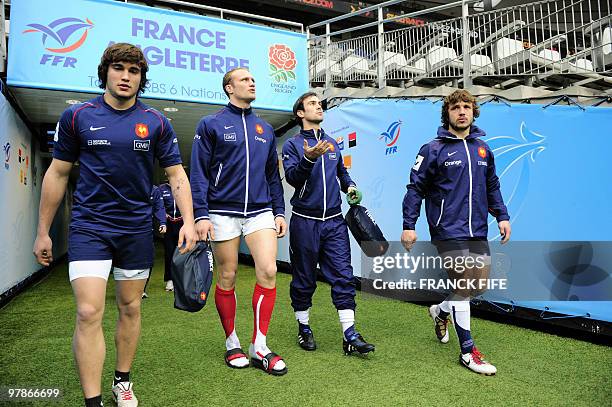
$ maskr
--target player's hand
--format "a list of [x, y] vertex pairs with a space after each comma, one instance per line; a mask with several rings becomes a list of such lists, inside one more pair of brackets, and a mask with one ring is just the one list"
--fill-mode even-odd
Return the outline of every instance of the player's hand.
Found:
[[165, 234], [167, 230], [167, 226], [165, 225], [160, 225], [159, 228], [159, 233], [161, 234]]
[[347, 192], [347, 202], [351, 205], [358, 205], [361, 203], [363, 194], [355, 187], [353, 186], [349, 186]]
[[198, 221], [195, 225], [198, 241], [206, 241], [210, 239], [211, 241], [215, 239], [213, 223], [209, 220], [206, 219]]
[[502, 221], [498, 223], [499, 230], [502, 237], [501, 243], [504, 244], [510, 239], [511, 231], [511, 226], [509, 221]]
[[179, 232], [179, 239], [178, 241], [179, 253], [184, 254], [194, 249], [197, 241], [198, 236], [195, 229], [195, 225], [192, 223], [185, 223], [181, 228]]
[[309, 147], [308, 142], [304, 139], [304, 155], [312, 161], [316, 161], [317, 159], [328, 151], [330, 147], [330, 143], [325, 140], [321, 140], [317, 142], [317, 144], [312, 147]]
[[279, 238], [281, 238], [285, 236], [287, 229], [287, 224], [285, 218], [282, 216], [277, 216], [276, 218], [275, 216], [275, 221], [277, 236]]
[[412, 247], [417, 240], [417, 235], [415, 230], [404, 230], [402, 233], [401, 238], [401, 242], [405, 249], [409, 251], [410, 251]]
[[53, 260], [52, 251], [52, 241], [48, 234], [42, 236], [38, 235], [34, 243], [33, 252], [35, 256], [38, 263], [44, 266], [49, 266]]

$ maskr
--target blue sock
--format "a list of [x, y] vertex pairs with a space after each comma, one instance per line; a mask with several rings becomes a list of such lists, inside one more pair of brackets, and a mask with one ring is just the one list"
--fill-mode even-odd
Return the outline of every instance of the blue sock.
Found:
[[473, 348], [474, 344], [470, 331], [465, 329], [460, 326], [458, 321], [457, 314], [455, 307], [452, 308], [453, 314], [453, 320], [456, 331], [460, 344], [462, 354], [471, 353]]
[[85, 407], [103, 407], [102, 395], [99, 395], [94, 397], [88, 398], [85, 399]]
[[352, 325], [344, 331], [344, 336], [346, 340], [350, 340], [348, 339], [354, 336], [358, 334], [357, 333], [355, 329], [355, 325]]

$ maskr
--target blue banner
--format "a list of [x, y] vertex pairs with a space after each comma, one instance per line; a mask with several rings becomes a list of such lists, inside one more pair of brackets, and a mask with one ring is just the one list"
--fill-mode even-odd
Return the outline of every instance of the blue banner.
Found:
[[258, 98], [253, 107], [262, 109], [290, 111], [294, 100], [308, 89], [306, 38], [303, 34], [254, 25], [212, 18], [108, 0], [65, 0], [60, 3], [42, 0], [15, 1], [11, 8], [11, 32], [9, 40], [8, 85], [15, 86], [86, 92], [101, 92], [98, 86], [97, 69], [103, 50], [111, 43], [126, 42], [140, 46], [150, 66], [150, 84], [144, 96], [151, 98], [217, 104], [228, 103], [221, 84], [224, 73], [236, 67], [247, 67], [256, 78]]
[[[488, 134], [483, 138], [492, 148], [503, 195], [511, 218], [513, 241], [568, 241], [611, 241], [612, 215], [609, 208], [612, 193], [607, 142], [612, 124], [612, 109], [603, 107], [581, 109], [575, 106], [552, 106], [545, 108], [541, 105], [487, 103], [481, 107], [481, 116], [475, 122]], [[420, 147], [433, 139], [440, 124], [442, 102], [370, 99], [348, 101], [326, 112], [323, 129], [340, 143], [345, 164], [364, 195], [362, 204], [370, 210], [388, 240], [399, 241], [402, 230], [402, 202], [410, 172]], [[514, 304], [576, 315], [587, 315], [596, 319], [612, 321], [612, 303], [602, 302], [597, 305], [591, 302], [545, 302], [523, 301]], [[544, 283], [557, 271], [551, 269], [550, 259], [542, 257], [530, 259], [530, 269]], [[429, 231], [423, 210], [416, 229], [420, 240], [429, 240]], [[352, 264], [357, 274], [361, 264], [360, 248], [352, 241]], [[500, 240], [496, 221], [491, 217], [489, 221], [489, 240]], [[591, 263], [591, 253], [587, 250], [575, 255], [577, 263]], [[609, 264], [605, 274], [609, 277]]]

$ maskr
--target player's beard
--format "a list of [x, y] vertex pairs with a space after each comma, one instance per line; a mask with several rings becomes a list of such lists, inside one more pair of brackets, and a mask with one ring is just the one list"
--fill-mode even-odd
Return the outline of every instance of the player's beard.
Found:
[[450, 127], [455, 131], [458, 132], [462, 132], [470, 128], [473, 122], [473, 119], [463, 125], [458, 125], [452, 122], [449, 123]]

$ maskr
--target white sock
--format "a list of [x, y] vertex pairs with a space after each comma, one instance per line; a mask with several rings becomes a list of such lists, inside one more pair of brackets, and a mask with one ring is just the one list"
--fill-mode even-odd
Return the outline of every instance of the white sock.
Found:
[[[256, 359], [261, 360], [269, 353], [272, 351], [267, 347], [266, 342], [266, 336], [262, 335], [258, 330], [256, 337], [255, 344], [251, 343], [249, 347], [249, 353], [251, 357]], [[274, 366], [274, 370], [278, 371], [283, 370], [286, 366], [283, 360], [279, 360]]]
[[[235, 329], [226, 340], [226, 349], [229, 350], [241, 347], [239, 339], [236, 334]], [[249, 361], [246, 357], [237, 358], [229, 361], [230, 364], [237, 367], [243, 367], [249, 365]]]
[[295, 316], [297, 321], [301, 324], [305, 325], [309, 325], [309, 314], [310, 308], [304, 311], [295, 311]]
[[354, 310], [350, 309], [344, 309], [342, 310], [338, 310], [339, 319], [342, 327], [342, 331], [343, 333], [350, 327], [355, 324], [355, 314]]
[[230, 334], [230, 336], [226, 338], [226, 349], [229, 350], [237, 348], [240, 348], [240, 342], [235, 330]]
[[438, 305], [438, 309], [443, 311], [449, 314], [451, 313], [451, 309], [450, 302], [449, 300], [446, 300], [444, 301]]

